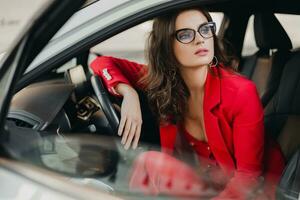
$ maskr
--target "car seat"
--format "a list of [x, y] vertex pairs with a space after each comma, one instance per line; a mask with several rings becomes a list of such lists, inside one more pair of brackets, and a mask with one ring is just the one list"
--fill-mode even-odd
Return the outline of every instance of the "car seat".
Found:
[[241, 61], [240, 70], [241, 73], [246, 76], [250, 79], [255, 82], [257, 89], [262, 101], [263, 106], [267, 105], [267, 104], [274, 94], [277, 89], [285, 62], [288, 60], [290, 53], [290, 49], [292, 49], [292, 44], [290, 39], [278, 20], [273, 13], [258, 13], [254, 15], [254, 31], [256, 43], [259, 50], [253, 55], [247, 56]]
[[287, 160], [289, 160], [292, 155], [300, 146], [300, 103], [299, 105], [300, 99], [300, 51], [292, 53], [290, 60], [285, 65], [277, 91], [273, 97], [265, 108], [265, 125], [266, 133], [274, 138], [278, 141]]

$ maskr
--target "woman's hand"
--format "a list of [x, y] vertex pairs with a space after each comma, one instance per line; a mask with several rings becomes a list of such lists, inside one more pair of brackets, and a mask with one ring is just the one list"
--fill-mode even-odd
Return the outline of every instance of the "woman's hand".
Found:
[[141, 129], [142, 123], [142, 118], [140, 104], [139, 97], [136, 91], [130, 86], [126, 84], [121, 83], [116, 86], [116, 92], [123, 96], [123, 99], [121, 107], [121, 118], [118, 130], [118, 135], [123, 137], [122, 138], [121, 143], [123, 144], [125, 149], [127, 149], [132, 145], [133, 150], [137, 147], [140, 136]]
[[183, 162], [167, 154], [160, 152], [153, 151], [149, 151], [141, 154], [135, 159], [130, 175], [130, 179], [129, 184], [130, 189], [138, 192], [142, 192], [145, 194], [151, 195], [166, 194], [180, 197], [181, 196], [200, 197], [200, 195], [208, 195], [210, 191], [206, 191], [207, 188], [205, 183], [201, 180], [193, 168], [192, 168]]

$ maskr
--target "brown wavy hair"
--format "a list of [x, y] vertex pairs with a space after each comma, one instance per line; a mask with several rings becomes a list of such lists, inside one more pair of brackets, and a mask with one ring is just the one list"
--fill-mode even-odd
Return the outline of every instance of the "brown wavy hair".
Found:
[[[144, 85], [147, 92], [148, 100], [153, 112], [158, 118], [161, 123], [169, 122], [171, 120], [175, 123], [182, 119], [185, 111], [189, 95], [189, 91], [185, 83], [180, 74], [179, 68], [180, 70], [181, 65], [176, 58], [174, 52], [173, 47], [175, 28], [176, 17], [182, 12], [188, 10], [198, 10], [204, 14], [208, 21], [213, 21], [210, 15], [206, 10], [198, 8], [180, 10], [155, 18], [153, 22], [153, 26], [148, 39], [147, 49], [148, 73], [139, 81]], [[214, 51], [218, 61], [224, 64], [224, 66], [230, 66], [230, 62], [221, 47], [220, 42], [216, 35], [214, 33]]]

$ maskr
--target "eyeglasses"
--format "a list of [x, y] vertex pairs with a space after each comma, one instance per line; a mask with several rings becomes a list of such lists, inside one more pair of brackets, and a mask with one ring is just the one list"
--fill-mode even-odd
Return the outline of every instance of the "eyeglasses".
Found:
[[[190, 42], [194, 41], [196, 34], [196, 30], [188, 28], [186, 28], [178, 30], [175, 32], [175, 36], [178, 41], [185, 44], [192, 43]], [[206, 22], [208, 23], [201, 24], [198, 28], [197, 32], [204, 38], [207, 39], [213, 37], [216, 31], [216, 26], [215, 22]]]

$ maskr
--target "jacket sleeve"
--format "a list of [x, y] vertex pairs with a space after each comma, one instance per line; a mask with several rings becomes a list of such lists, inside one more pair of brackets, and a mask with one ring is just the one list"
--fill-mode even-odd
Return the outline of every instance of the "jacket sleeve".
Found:
[[93, 71], [96, 75], [100, 76], [104, 82], [105, 85], [110, 93], [117, 96], [116, 92], [114, 91], [114, 87], [119, 83], [124, 83], [130, 85], [135, 88], [137, 88], [141, 87], [141, 86], [138, 81], [144, 74], [145, 76], [146, 70], [147, 70], [145, 65], [140, 64], [123, 59], [115, 58], [116, 57], [100, 56], [102, 57], [98, 57], [91, 63], [91, 67]]
[[255, 86], [252, 82], [248, 81], [240, 87], [237, 93], [233, 109], [234, 117], [232, 125], [233, 131], [234, 156], [236, 163], [236, 168], [233, 176], [226, 185], [225, 189], [214, 199], [248, 199], [249, 195], [253, 195], [255, 190], [260, 184], [262, 180], [264, 149], [264, 131], [263, 108]]
[[199, 179], [194, 169], [185, 163], [175, 158], [168, 154], [160, 152], [152, 151], [146, 151], [139, 155], [134, 161], [132, 169], [131, 169], [129, 185], [130, 189], [134, 191], [143, 192], [146, 194], [154, 195], [163, 194], [171, 195], [175, 197], [190, 196], [199, 196], [205, 194], [204, 187], [205, 189], [205, 183]]

